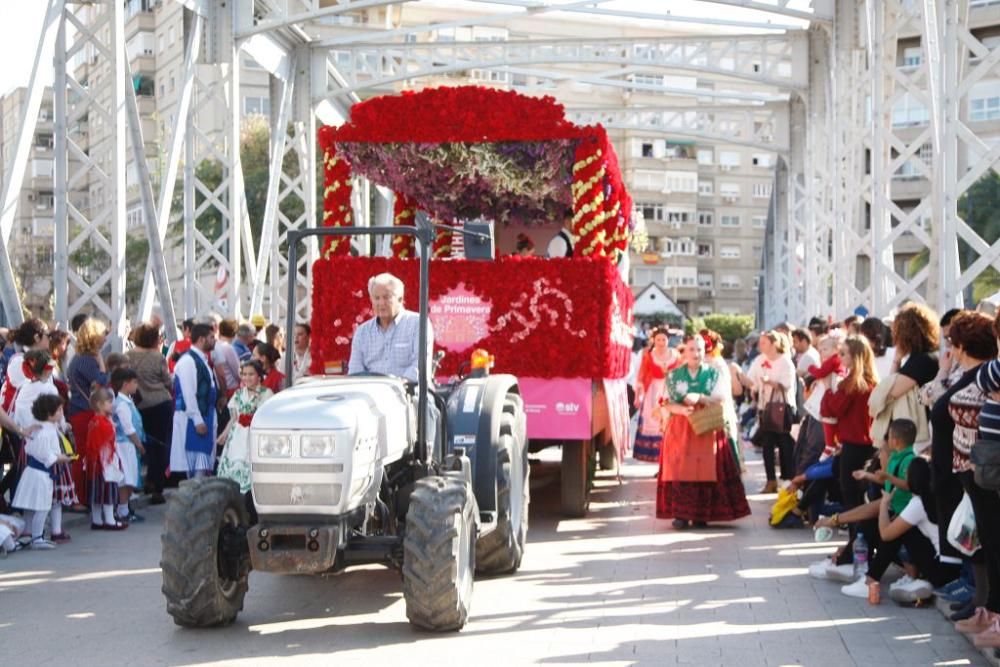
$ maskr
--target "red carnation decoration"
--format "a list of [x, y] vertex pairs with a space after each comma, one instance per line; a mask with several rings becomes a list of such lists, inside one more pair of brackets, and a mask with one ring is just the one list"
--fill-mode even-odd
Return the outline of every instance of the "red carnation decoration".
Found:
[[238, 417], [238, 422], [240, 426], [246, 427], [250, 426], [253, 418], [253, 414], [240, 414]]

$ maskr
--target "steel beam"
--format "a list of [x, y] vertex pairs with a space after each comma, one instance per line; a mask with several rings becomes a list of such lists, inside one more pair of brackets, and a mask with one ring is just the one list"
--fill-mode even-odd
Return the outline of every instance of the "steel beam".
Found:
[[7, 176], [0, 200], [0, 292], [8, 324], [16, 326], [23, 322], [23, 312], [9, 251], [9, 243], [33, 140], [45, 86], [40, 75], [40, 68], [52, 60], [57, 34], [60, 28], [64, 5], [63, 0], [49, 0], [43, 21], [41, 34], [35, 54], [30, 77], [27, 97], [12, 157], [6, 168]]
[[[181, 86], [174, 126], [171, 130], [171, 139], [167, 156], [166, 169], [160, 183], [160, 196], [156, 218], [156, 236], [161, 247], [164, 243], [171, 219], [171, 210], [181, 158], [185, 145], [185, 137], [190, 129], [192, 92], [194, 88], [196, 65], [200, 56], [204, 17], [194, 13], [187, 37], [186, 50]], [[139, 304], [139, 319], [145, 321], [152, 314], [154, 291], [153, 277], [151, 268], [154, 260], [152, 253], [146, 272]], [[160, 296], [162, 304], [163, 297], [162, 292]], [[171, 337], [177, 333], [169, 333]]]
[[326, 95], [342, 95], [364, 91], [380, 91], [391, 89], [391, 84], [467, 70], [484, 70], [543, 63], [567, 65], [611, 65], [621, 67], [641, 67], [648, 71], [674, 71], [695, 73], [701, 77], [748, 81], [778, 90], [806, 90], [808, 45], [804, 31], [775, 37], [755, 35], [718, 38], [696, 38], [680, 37], [639, 39], [470, 42], [435, 42], [400, 44], [373, 44], [339, 48], [338, 69], [346, 81], [342, 89], [326, 91]]
[[[159, 228], [152, 187], [152, 182], [145, 153], [145, 147], [136, 93], [133, 85], [128, 85], [125, 104], [130, 135], [133, 161], [138, 175], [138, 184], [143, 212], [143, 219], [149, 245], [148, 264], [147, 270], [152, 272], [163, 315], [164, 333], [169, 343], [175, 342], [177, 329], [172, 296], [162, 243], [158, 230]], [[132, 80], [131, 66], [126, 59], [127, 82]]]

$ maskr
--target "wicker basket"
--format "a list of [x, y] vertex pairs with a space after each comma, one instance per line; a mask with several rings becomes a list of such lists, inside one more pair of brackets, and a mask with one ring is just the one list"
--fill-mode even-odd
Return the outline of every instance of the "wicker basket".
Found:
[[701, 408], [694, 410], [688, 417], [691, 426], [695, 433], [699, 435], [714, 431], [719, 430], [724, 428], [724, 423], [723, 408], [721, 404], [713, 403]]

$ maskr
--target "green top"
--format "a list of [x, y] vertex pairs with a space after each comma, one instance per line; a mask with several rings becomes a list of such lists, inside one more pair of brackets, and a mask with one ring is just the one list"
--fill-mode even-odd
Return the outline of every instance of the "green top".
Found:
[[[890, 475], [905, 480], [909, 466], [915, 456], [912, 446], [891, 453], [887, 466], [886, 472]], [[903, 510], [912, 498], [912, 493], [902, 489], [897, 489], [891, 501], [890, 505], [893, 515], [898, 516]], [[887, 494], [894, 486], [887, 480], [884, 485], [884, 490]]]
[[686, 395], [693, 393], [703, 394], [707, 396], [711, 394], [718, 380], [718, 370], [703, 364], [693, 378], [686, 363], [669, 373], [667, 384], [667, 392], [671, 403], [681, 403]]

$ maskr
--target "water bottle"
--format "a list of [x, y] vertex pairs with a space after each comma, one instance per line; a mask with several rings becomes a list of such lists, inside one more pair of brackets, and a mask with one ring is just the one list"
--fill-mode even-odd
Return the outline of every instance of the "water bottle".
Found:
[[858, 531], [853, 544], [853, 550], [854, 572], [856, 579], [867, 575], [867, 568], [869, 551], [867, 543], [862, 533]]

